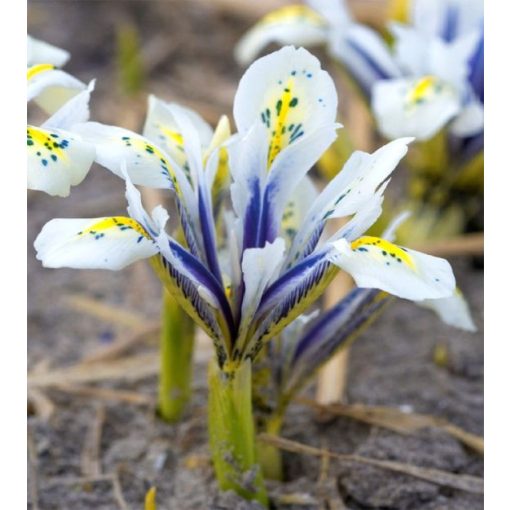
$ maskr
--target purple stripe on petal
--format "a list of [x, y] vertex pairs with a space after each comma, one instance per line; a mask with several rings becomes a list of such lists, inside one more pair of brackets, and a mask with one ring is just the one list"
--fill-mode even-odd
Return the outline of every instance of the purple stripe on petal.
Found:
[[279, 278], [267, 289], [262, 297], [258, 312], [257, 313], [261, 315], [267, 312], [281, 297], [285, 295], [290, 288], [294, 280], [298, 280], [305, 273], [309, 272], [326, 259], [326, 252], [323, 251], [307, 258], [286, 272]]
[[287, 380], [282, 382], [284, 386], [284, 392], [289, 396], [298, 391], [321, 366], [345, 343], [361, 332], [363, 327], [367, 325], [376, 318], [386, 305], [392, 301], [393, 297], [380, 291], [372, 289], [354, 289], [344, 300], [314, 322], [309, 330], [298, 341], [292, 364], [288, 372]]
[[260, 182], [258, 178], [254, 178], [249, 181], [250, 196], [250, 200], [246, 208], [244, 220], [243, 250], [255, 247], [259, 247], [258, 242], [260, 225], [261, 203], [261, 197]]
[[200, 185], [198, 195], [198, 203], [199, 215], [203, 239], [205, 254], [209, 268], [212, 273], [216, 278], [221, 286], [223, 286], [221, 272], [217, 257], [217, 250], [215, 236], [215, 228], [212, 213], [212, 209], [205, 196], [204, 195], [202, 187]]
[[[307, 353], [312, 347], [319, 348], [333, 336], [338, 337], [340, 343], [344, 340], [340, 338], [339, 333], [341, 329], [356, 321], [357, 317], [362, 308], [371, 303], [377, 295], [381, 293], [380, 290], [355, 288], [335, 306], [325, 313], [314, 322], [298, 342], [293, 359], [294, 362]], [[352, 328], [348, 327], [346, 329], [350, 330]]]
[[484, 100], [484, 34], [483, 30], [475, 50], [469, 62], [470, 71], [469, 80], [476, 95], [483, 104]]
[[[372, 84], [376, 81], [381, 80], [392, 78], [378, 63], [370, 54], [366, 52], [364, 48], [360, 46], [357, 42], [351, 39], [347, 39], [346, 42], [351, 49], [355, 51], [358, 55], [370, 68], [374, 75], [371, 83], [361, 83], [363, 81], [358, 79], [363, 88], [366, 94], [369, 95]], [[349, 68], [349, 71], [355, 76], [357, 76], [356, 69], [354, 68]]]
[[451, 5], [449, 5], [446, 10], [446, 14], [443, 22], [443, 26], [441, 32], [441, 37], [447, 42], [451, 42], [457, 37], [458, 29], [458, 21], [459, 14], [458, 7]]
[[211, 273], [202, 263], [199, 259], [192, 255], [176, 242], [170, 239], [169, 246], [174, 256], [178, 258], [190, 273], [197, 281], [211, 292], [217, 300], [233, 339], [235, 336], [234, 321], [232, 315], [231, 309], [223, 289], [215, 277]]

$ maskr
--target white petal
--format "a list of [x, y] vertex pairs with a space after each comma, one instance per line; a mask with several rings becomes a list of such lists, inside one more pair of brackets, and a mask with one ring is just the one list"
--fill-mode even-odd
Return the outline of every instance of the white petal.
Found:
[[104, 269], [119, 270], [135, 261], [153, 256], [158, 253], [157, 246], [140, 224], [131, 218], [123, 217], [72, 219], [54, 219], [46, 224], [34, 242], [38, 260], [41, 260], [44, 266], [53, 268], [64, 267], [83, 269]]
[[157, 188], [169, 188], [171, 183], [171, 172], [173, 168], [167, 156], [160, 149], [145, 138], [131, 131], [118, 127], [105, 125], [94, 122], [89, 122], [82, 124], [77, 124], [73, 130], [95, 146], [97, 154], [96, 161], [120, 177], [124, 177], [121, 171], [122, 162], [126, 163], [128, 173], [134, 184]]
[[[342, 169], [320, 194], [310, 208], [301, 228], [297, 235], [289, 254], [289, 260], [294, 260], [294, 256], [306, 243], [318, 225], [330, 218], [348, 216], [364, 209], [364, 213], [351, 220], [348, 226], [360, 235], [369, 227], [368, 222], [373, 218], [377, 219], [380, 213], [380, 206], [378, 202], [382, 202], [382, 194], [375, 192], [387, 178], [407, 152], [407, 146], [413, 138], [402, 138], [391, 142], [382, 147], [372, 154], [359, 151], [353, 153]], [[376, 194], [380, 197], [365, 210], [366, 205]], [[361, 225], [367, 225], [363, 230], [359, 230]], [[358, 227], [354, 228], [355, 223]]]
[[414, 140], [410, 136], [391, 141], [371, 154], [360, 151], [354, 152], [342, 169], [328, 185], [318, 198], [312, 209], [314, 213], [331, 217], [342, 217], [353, 214], [373, 195], [381, 183], [387, 179], [407, 153], [409, 144]]
[[412, 4], [412, 24], [425, 33], [429, 35], [444, 36], [445, 27], [448, 22], [447, 18], [453, 14], [455, 17], [455, 31], [452, 35], [456, 37], [476, 28], [483, 22], [484, 6], [483, 0], [414, 0]]
[[460, 98], [457, 92], [448, 84], [430, 76], [418, 79], [386, 80], [378, 82], [373, 89], [372, 106], [377, 122], [379, 131], [389, 139], [405, 136], [414, 136], [418, 140], [426, 140], [432, 137], [446, 125], [460, 110]]
[[50, 64], [39, 64], [32, 67], [27, 70], [27, 101], [34, 100], [44, 110], [49, 114], [53, 114], [64, 104], [81, 91], [87, 88], [84, 83], [67, 73], [56, 68]]
[[451, 296], [446, 298], [425, 300], [416, 302], [418, 305], [431, 310], [435, 312], [445, 324], [467, 331], [473, 332], [478, 331], [472, 317], [468, 304], [459, 289], [456, 289], [455, 293]]
[[64, 197], [69, 195], [71, 186], [79, 184], [86, 176], [95, 158], [95, 149], [91, 144], [81, 140], [79, 136], [64, 130], [56, 129], [44, 129], [31, 126], [27, 126], [27, 149], [28, 181], [27, 185], [29, 189], [44, 191], [49, 194]]
[[384, 193], [389, 181], [389, 180], [382, 184], [376, 192], [356, 213], [356, 214], [327, 241], [329, 243], [336, 240], [344, 238], [349, 241], [353, 241], [359, 237], [371, 227], [378, 219], [382, 212], [382, 206], [384, 198]]
[[353, 19], [349, 10], [344, 0], [337, 0], [333, 1], [329, 0], [306, 0], [308, 5], [317, 12], [335, 29], [345, 26], [352, 23]]
[[290, 243], [295, 236], [312, 204], [318, 195], [317, 189], [309, 176], [305, 176], [294, 190], [290, 198], [285, 207], [282, 219], [281, 228], [281, 235]]
[[330, 124], [319, 127], [290, 145], [286, 150], [278, 154], [271, 168], [268, 178], [267, 190], [275, 227], [280, 224], [284, 207], [295, 188], [336, 138], [336, 131], [340, 124]]
[[261, 296], [266, 288], [277, 276], [283, 262], [283, 257], [285, 248], [285, 244], [282, 238], [276, 238], [273, 243], [266, 243], [263, 248], [251, 248], [244, 251], [242, 262], [242, 270], [245, 289], [243, 298], [242, 309], [242, 321], [240, 329], [243, 333], [245, 327], [250, 325], [255, 311], [260, 301]]
[[94, 90], [95, 84], [95, 80], [92, 80], [88, 85], [87, 89], [79, 93], [73, 97], [67, 102], [48, 119], [43, 123], [41, 127], [46, 128], [72, 129], [75, 124], [82, 123], [88, 121], [90, 113], [89, 106], [91, 92]]
[[265, 127], [269, 147], [268, 156], [268, 167], [277, 155], [293, 142], [310, 133], [322, 125], [334, 123], [336, 117], [338, 100], [335, 86], [329, 74], [321, 69], [319, 61], [305, 49], [288, 46], [276, 52], [259, 59], [250, 66], [241, 79], [234, 101], [234, 116], [239, 132], [244, 135], [256, 122], [261, 122]]
[[350, 274], [358, 286], [364, 288], [376, 288], [405, 299], [418, 300], [443, 298], [451, 296], [455, 288], [455, 279], [450, 265], [446, 260], [401, 247], [379, 238], [366, 236], [358, 239], [351, 244], [343, 238], [333, 243], [335, 250], [331, 257], [332, 262]]
[[314, 11], [308, 7], [300, 5], [290, 5], [278, 9], [265, 16], [244, 35], [235, 48], [234, 53], [236, 60], [241, 64], [245, 65], [252, 61], [263, 48], [272, 42], [282, 45], [293, 44], [297, 46], [310, 46], [327, 42], [328, 22]]
[[407, 75], [418, 76], [424, 75], [430, 73], [429, 64], [429, 47], [433, 38], [426, 34], [417, 30], [411, 26], [403, 25], [396, 23], [390, 23], [390, 30], [395, 38], [394, 57], [397, 62]]
[[467, 104], [464, 108], [451, 124], [451, 132], [457, 136], [462, 137], [467, 137], [475, 135], [481, 132], [484, 126], [484, 109], [482, 103], [476, 99]]
[[27, 38], [27, 66], [29, 67], [38, 64], [45, 64], [45, 63], [54, 65], [61, 68], [70, 58], [70, 53], [67, 51], [35, 38], [28, 35]]
[[[171, 110], [173, 104], [165, 102], [152, 95], [149, 98], [148, 113], [143, 131], [143, 135], [166, 152], [182, 167], [186, 164], [186, 156], [184, 150], [183, 134], [181, 131]], [[184, 111], [198, 134], [200, 141], [202, 147], [207, 147], [212, 139], [212, 131], [209, 125], [194, 111], [180, 106], [181, 110]]]
[[140, 191], [134, 186], [129, 177], [125, 163], [123, 164], [122, 169], [126, 185], [126, 194], [125, 194], [128, 205], [127, 209], [129, 216], [142, 225], [147, 232], [155, 239], [164, 228], [165, 225], [168, 218], [168, 213], [161, 205], [155, 206], [154, 211], [157, 221], [152, 216], [148, 214], [143, 205]]

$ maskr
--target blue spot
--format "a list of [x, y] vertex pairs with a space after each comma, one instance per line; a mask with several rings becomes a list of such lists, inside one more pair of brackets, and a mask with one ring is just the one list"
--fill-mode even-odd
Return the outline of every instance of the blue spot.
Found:
[[47, 166], [48, 162], [46, 159], [42, 159], [42, 164], [45, 166]]

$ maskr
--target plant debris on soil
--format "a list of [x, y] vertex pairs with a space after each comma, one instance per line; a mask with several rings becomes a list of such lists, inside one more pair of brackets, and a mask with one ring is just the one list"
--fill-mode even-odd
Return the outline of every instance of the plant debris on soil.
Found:
[[[28, 352], [29, 363], [28, 448], [28, 487], [30, 508], [43, 510], [70, 509], [74, 510], [141, 509], [148, 489], [156, 487], [157, 509], [259, 509], [231, 493], [218, 493], [209, 455], [206, 425], [206, 364], [210, 352], [206, 339], [200, 338], [195, 358], [193, 396], [182, 422], [170, 426], [155, 417], [154, 407], [157, 384], [157, 327], [160, 310], [161, 286], [147, 264], [141, 261], [120, 272], [43, 269], [35, 257], [33, 241], [45, 222], [56, 217], [97, 217], [124, 213], [126, 206], [122, 181], [96, 165], [84, 182], [65, 200], [30, 191], [28, 210]], [[484, 507], [480, 484], [483, 473], [483, 271], [475, 270], [469, 257], [450, 258], [479, 330], [475, 335], [444, 326], [431, 312], [401, 300], [388, 309], [353, 345], [350, 356], [346, 403], [390, 408], [389, 413], [429, 415], [425, 423], [391, 428], [385, 423], [354, 416], [331, 409], [326, 420], [309, 402], [313, 397], [313, 386], [306, 391], [306, 400], [291, 405], [281, 437], [290, 442], [284, 450], [285, 482], [267, 482], [274, 509], [478, 510]], [[85, 81], [97, 76], [98, 86], [92, 100], [92, 117], [97, 120], [138, 130], [143, 121], [145, 97], [128, 98], [115, 93], [114, 28], [121, 22], [134, 24], [139, 31], [148, 72], [144, 90], [203, 109], [207, 118], [229, 110], [240, 73], [230, 54], [239, 36], [255, 20], [239, 18], [201, 2], [80, 2], [29, 2], [29, 33], [72, 51], [69, 70]], [[386, 462], [451, 475], [440, 482], [382, 466]], [[372, 459], [372, 463], [360, 462], [343, 456]], [[472, 486], [462, 488], [462, 482], [472, 480]]]

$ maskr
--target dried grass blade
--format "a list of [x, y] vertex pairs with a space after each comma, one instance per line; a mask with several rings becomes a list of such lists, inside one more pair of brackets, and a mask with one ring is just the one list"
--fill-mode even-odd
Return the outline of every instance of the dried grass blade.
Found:
[[87, 363], [81, 363], [65, 368], [58, 369], [45, 373], [30, 373], [28, 377], [28, 385], [34, 387], [42, 387], [66, 385], [75, 383], [96, 382], [106, 380], [126, 380], [130, 381], [139, 380], [154, 375], [158, 372], [159, 357], [157, 353], [150, 353], [131, 356], [112, 361], [98, 362], [93, 364]]
[[469, 475], [459, 475], [436, 469], [426, 468], [394, 461], [388, 461], [368, 458], [356, 455], [349, 455], [339, 454], [326, 450], [309, 446], [298, 442], [282, 438], [268, 434], [261, 434], [258, 439], [281, 449], [293, 452], [321, 457], [326, 454], [334, 459], [345, 462], [354, 462], [372, 466], [404, 474], [436, 484], [471, 493], [479, 494], [483, 494], [483, 479]]
[[325, 406], [309, 399], [300, 398], [298, 402], [307, 406], [327, 413], [352, 418], [373, 425], [388, 429], [400, 433], [411, 433], [427, 427], [436, 428], [440, 429], [448, 433], [478, 453], [484, 455], [484, 441], [483, 437], [472, 434], [453, 424], [444, 419], [429, 415], [425, 415], [403, 412], [397, 409], [380, 406], [368, 406], [361, 404], [354, 404], [350, 405], [340, 404], [332, 404]]

